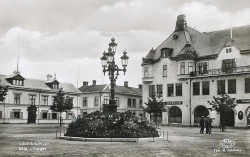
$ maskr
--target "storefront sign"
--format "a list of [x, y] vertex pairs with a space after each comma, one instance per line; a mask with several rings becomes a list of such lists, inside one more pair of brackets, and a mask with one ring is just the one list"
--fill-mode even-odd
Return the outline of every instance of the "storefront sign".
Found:
[[164, 102], [165, 105], [182, 105], [184, 103], [181, 101], [173, 101], [169, 102]]
[[237, 103], [250, 103], [250, 99], [239, 99], [238, 98]]

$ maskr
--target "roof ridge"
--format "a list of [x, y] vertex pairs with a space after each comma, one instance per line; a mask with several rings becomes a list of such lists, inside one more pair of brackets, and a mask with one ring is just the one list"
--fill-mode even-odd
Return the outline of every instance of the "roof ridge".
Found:
[[[227, 28], [225, 29], [221, 29], [208, 32], [204, 32], [207, 33], [212, 33], [226, 30], [230, 30], [232, 28]], [[233, 28], [238, 28], [250, 26], [250, 25], [243, 25], [245, 26], [232, 27]]]

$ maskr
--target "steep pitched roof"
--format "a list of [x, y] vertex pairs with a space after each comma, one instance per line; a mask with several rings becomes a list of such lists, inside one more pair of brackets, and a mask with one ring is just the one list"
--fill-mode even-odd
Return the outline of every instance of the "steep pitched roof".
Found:
[[[204, 33], [199, 32], [187, 26], [184, 30], [180, 31], [175, 31], [164, 41], [156, 48], [154, 52], [152, 51], [149, 52], [146, 58], [147, 59], [158, 60], [161, 56], [161, 49], [164, 48], [169, 48], [173, 49], [172, 56], [173, 57], [177, 56], [183, 49], [184, 48], [186, 44], [191, 44], [194, 50], [195, 50], [199, 57], [205, 56], [214, 55], [218, 54], [225, 45], [225, 41], [231, 36], [231, 29], [228, 29], [217, 31], [212, 32]], [[250, 25], [245, 26], [232, 28], [232, 34], [233, 34], [232, 38], [234, 42], [242, 53], [249, 53], [250, 51]], [[144, 59], [143, 62], [149, 61]]]
[[[8, 81], [6, 79], [11, 77], [4, 75], [0, 75], [1, 84], [3, 85], [7, 85], [11, 87], [28, 88], [35, 89], [50, 90], [54, 90], [52, 89], [47, 85], [46, 84], [47, 80], [34, 79], [26, 78], [24, 80], [24, 84], [23, 86], [19, 86], [13, 85]], [[73, 92], [80, 93], [80, 91], [71, 83], [60, 83], [60, 87], [64, 88], [63, 89], [63, 91], [68, 92]]]
[[[83, 93], [93, 93], [108, 92], [110, 91], [110, 87], [109, 84], [105, 84], [103, 85], [99, 85], [83, 86], [78, 89]], [[116, 85], [115, 88], [115, 93], [120, 94], [126, 94], [137, 95], [142, 96], [142, 90], [138, 88], [130, 87], [120, 86]]]

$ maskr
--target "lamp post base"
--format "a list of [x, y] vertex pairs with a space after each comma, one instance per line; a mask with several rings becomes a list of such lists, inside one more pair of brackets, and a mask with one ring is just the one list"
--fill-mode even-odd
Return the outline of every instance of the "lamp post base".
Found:
[[104, 105], [103, 110], [105, 113], [116, 113], [117, 112], [117, 108], [116, 101], [115, 100], [111, 100], [110, 99], [109, 104]]

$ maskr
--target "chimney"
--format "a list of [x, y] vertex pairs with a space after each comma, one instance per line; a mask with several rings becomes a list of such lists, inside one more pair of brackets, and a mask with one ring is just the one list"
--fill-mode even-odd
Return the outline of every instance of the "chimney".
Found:
[[175, 32], [182, 31], [185, 29], [186, 29], [186, 24], [187, 26], [186, 19], [185, 15], [181, 14], [183, 15], [178, 15], [177, 18], [175, 30]]
[[83, 81], [83, 86], [88, 86], [88, 82], [87, 81]]
[[128, 81], [124, 81], [124, 87], [128, 87]]
[[49, 74], [47, 74], [47, 81], [52, 81], [52, 78], [53, 76]]
[[140, 89], [142, 89], [142, 84], [139, 84], [138, 87]]
[[93, 84], [91, 85], [96, 85], [96, 80], [93, 80]]

